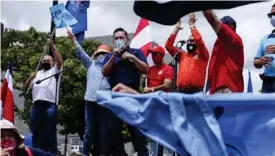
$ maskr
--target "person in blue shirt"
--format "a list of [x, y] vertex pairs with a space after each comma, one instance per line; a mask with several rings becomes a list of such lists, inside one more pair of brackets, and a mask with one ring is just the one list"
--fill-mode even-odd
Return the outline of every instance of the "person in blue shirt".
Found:
[[[85, 109], [85, 133], [83, 143], [83, 154], [86, 156], [90, 155], [89, 152], [92, 145], [93, 145], [93, 156], [105, 155], [109, 155], [110, 139], [107, 134], [109, 114], [109, 110], [103, 107], [99, 106], [96, 102], [96, 94], [95, 94], [97, 90], [109, 90], [111, 89], [109, 84], [107, 78], [103, 76], [101, 71], [104, 64], [104, 60], [107, 54], [111, 52], [111, 48], [107, 45], [100, 45], [91, 57], [83, 50], [81, 46], [77, 41], [75, 37], [72, 33], [68, 31], [68, 35], [70, 39], [74, 42], [76, 49], [76, 55], [81, 61], [84, 65], [87, 70], [87, 79], [86, 90], [84, 98], [86, 100]], [[96, 138], [99, 133], [99, 144]]]
[[[139, 90], [141, 74], [147, 74], [149, 67], [146, 58], [142, 51], [138, 49], [131, 48], [128, 46], [129, 40], [127, 32], [122, 28], [116, 28], [113, 33], [113, 38], [114, 48], [113, 52], [107, 55], [104, 61], [104, 65], [102, 69], [102, 74], [105, 76], [109, 76], [109, 82], [112, 88], [118, 84], [121, 83], [130, 87], [137, 91]], [[122, 156], [126, 155], [124, 148], [121, 132], [123, 122], [119, 118], [114, 115], [111, 124], [112, 130], [112, 140], [116, 141], [111, 145], [113, 149], [112, 150], [112, 154], [115, 156]], [[146, 141], [145, 137], [135, 128], [128, 125], [127, 126], [131, 135], [133, 145], [135, 150], [138, 154], [138, 156], [144, 156], [147, 151], [146, 146], [145, 148]], [[127, 104], [127, 100], [126, 102], [120, 104]]]
[[[266, 35], [262, 40], [260, 44], [259, 48], [254, 61], [254, 66], [257, 68], [261, 68], [265, 65], [265, 69], [263, 74], [260, 74], [261, 79], [263, 80], [262, 89], [262, 93], [274, 93], [275, 91], [275, 29], [274, 29], [271, 34]], [[273, 27], [275, 27], [275, 3], [272, 7], [271, 11], [272, 12], [268, 13], [268, 18], [270, 18], [270, 21]]]

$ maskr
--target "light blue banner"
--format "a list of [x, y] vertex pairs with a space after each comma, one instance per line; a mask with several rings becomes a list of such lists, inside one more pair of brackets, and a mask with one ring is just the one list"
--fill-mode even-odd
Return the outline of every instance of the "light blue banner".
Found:
[[56, 28], [63, 28], [67, 26], [71, 26], [79, 22], [75, 19], [75, 17], [70, 14], [65, 8], [64, 4], [62, 3], [55, 5], [50, 8], [50, 12], [51, 12], [52, 19], [56, 26]]

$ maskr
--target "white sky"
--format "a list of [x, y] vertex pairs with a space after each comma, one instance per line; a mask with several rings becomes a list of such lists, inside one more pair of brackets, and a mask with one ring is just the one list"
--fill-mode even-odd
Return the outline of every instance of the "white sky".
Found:
[[[273, 30], [267, 15], [275, 1], [271, 2], [257, 3], [236, 8], [229, 10], [215, 10], [219, 18], [225, 15], [229, 15], [237, 21], [237, 31], [243, 40], [245, 49], [245, 67], [244, 72], [245, 88], [246, 90], [247, 78], [247, 70], [250, 69], [252, 73], [252, 79], [254, 92], [260, 90], [262, 81], [259, 78], [258, 74], [262, 72], [262, 70], [256, 70], [253, 66], [253, 60], [260, 42], [262, 38]], [[85, 37], [108, 35], [112, 34], [113, 30], [118, 27], [123, 27], [130, 33], [135, 31], [140, 18], [133, 12], [133, 1], [95, 1], [91, 0], [90, 7], [88, 10], [88, 30]], [[50, 18], [49, 8], [52, 4], [52, 1], [40, 1], [1, 1], [2, 8], [1, 9], [1, 20], [5, 25], [5, 27], [21, 30], [25, 30], [32, 26], [41, 31], [50, 31], [50, 24], [51, 16]], [[197, 12], [196, 15], [198, 19], [196, 25], [202, 36], [210, 52], [211, 52], [216, 36], [214, 32], [202, 15], [201, 12]], [[151, 22], [151, 27], [152, 39], [160, 45], [164, 45], [166, 40], [172, 31], [174, 26], [166, 26]], [[185, 29], [178, 35], [177, 40], [183, 39], [187, 39], [190, 34], [190, 31], [187, 25], [187, 18], [185, 17], [181, 19]], [[56, 31], [58, 36], [66, 35], [66, 29], [60, 29]], [[66, 1], [62, 0], [61, 2], [66, 3]]]

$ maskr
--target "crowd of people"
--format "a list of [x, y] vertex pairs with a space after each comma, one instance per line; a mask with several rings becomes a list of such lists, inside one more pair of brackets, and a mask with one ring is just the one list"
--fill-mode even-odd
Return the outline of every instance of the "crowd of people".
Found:
[[[191, 34], [187, 41], [186, 47], [187, 51], [175, 47], [174, 43], [178, 33], [182, 28], [180, 20], [175, 26], [173, 31], [166, 41], [165, 48], [161, 46], [157, 46], [148, 50], [148, 54], [152, 54], [153, 66], [149, 67], [146, 56], [140, 49], [136, 49], [129, 47], [129, 40], [127, 32], [122, 28], [115, 29], [113, 33], [113, 47], [106, 45], [100, 45], [91, 57], [84, 51], [74, 35], [68, 31], [68, 36], [72, 41], [75, 46], [76, 57], [81, 60], [87, 71], [86, 91], [84, 97], [86, 101], [85, 106], [85, 133], [83, 143], [83, 155], [104, 156], [110, 155], [117, 156], [126, 156], [121, 130], [124, 122], [109, 110], [98, 105], [96, 99], [96, 91], [101, 90], [106, 91], [110, 90], [114, 91], [137, 94], [140, 93], [140, 81], [142, 75], [146, 75], [146, 82], [144, 88], [144, 93], [159, 91], [172, 92], [172, 82], [177, 81], [177, 92], [188, 94], [193, 94], [202, 92], [205, 84], [206, 74], [209, 84], [210, 90], [210, 94], [227, 94], [235, 92], [243, 92], [244, 88], [243, 76], [244, 58], [244, 46], [241, 38], [237, 33], [237, 23], [230, 15], [219, 19], [213, 10], [206, 10], [202, 13], [217, 35], [217, 38], [214, 44], [211, 58], [199, 30], [196, 25], [196, 18], [194, 12], [188, 15]], [[56, 79], [53, 77], [37, 84], [37, 81], [59, 72], [63, 68], [61, 56], [56, 49], [52, 41], [50, 45], [54, 55], [54, 59], [48, 55], [44, 56], [42, 63], [43, 69], [31, 75], [27, 81], [26, 85], [32, 85], [32, 92], [33, 104], [31, 112], [31, 130], [33, 134], [33, 146], [42, 150], [57, 153], [57, 140], [56, 133], [58, 92], [61, 76]], [[275, 93], [275, 59], [275, 36], [274, 31], [264, 37], [254, 60], [254, 64], [256, 68], [265, 68], [264, 73], [260, 75], [263, 81], [262, 90], [263, 93]], [[163, 151], [163, 147], [153, 140], [149, 140], [148, 149], [146, 137], [134, 127], [126, 124], [130, 133], [134, 149], [138, 156], [155, 156], [162, 155]], [[164, 63], [165, 49], [173, 56], [178, 55], [179, 65], [177, 80], [174, 80], [172, 67]], [[274, 4], [267, 18], [270, 18], [271, 23], [275, 28], [275, 6]], [[15, 137], [20, 141], [20, 137], [17, 129], [13, 127]], [[2, 125], [1, 128], [1, 146], [6, 133], [2, 133]], [[127, 105], [127, 101], [121, 101], [121, 105]], [[168, 150], [171, 156], [174, 153]], [[206, 69], [209, 61], [208, 72]]]

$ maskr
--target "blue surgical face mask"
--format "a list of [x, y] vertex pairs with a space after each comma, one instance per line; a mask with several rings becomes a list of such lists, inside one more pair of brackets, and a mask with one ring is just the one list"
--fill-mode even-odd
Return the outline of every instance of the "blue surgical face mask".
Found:
[[95, 61], [97, 63], [104, 63], [104, 60], [106, 55], [105, 55], [99, 54], [101, 55], [98, 55]]

